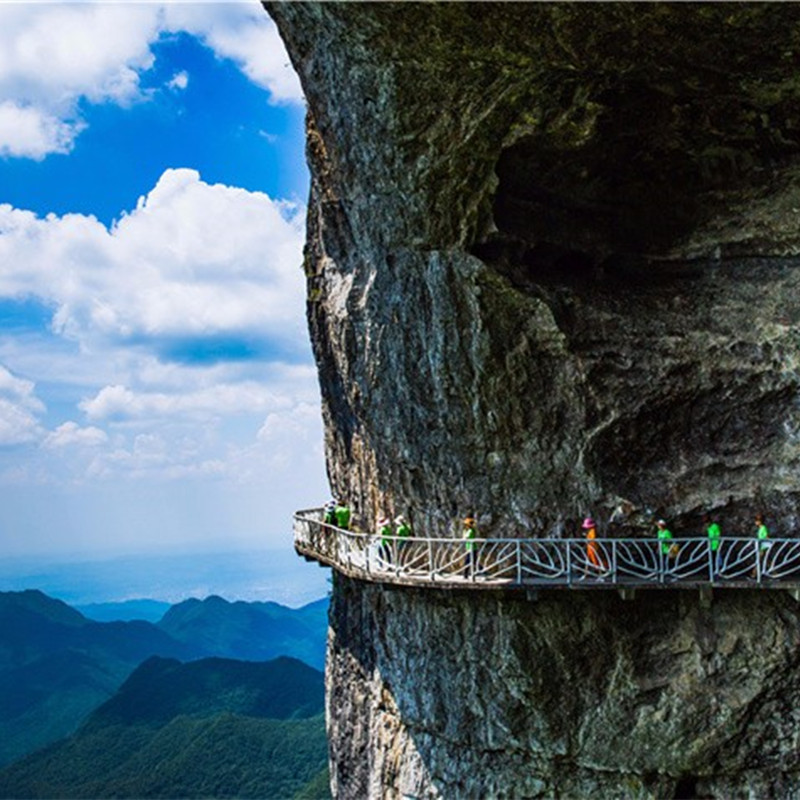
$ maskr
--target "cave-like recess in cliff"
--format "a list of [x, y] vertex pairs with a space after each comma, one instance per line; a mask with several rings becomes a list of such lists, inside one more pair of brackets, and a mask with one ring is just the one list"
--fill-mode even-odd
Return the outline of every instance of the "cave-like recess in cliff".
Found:
[[[602, 5], [596, 9], [552, 8], [537, 32], [543, 66], [531, 66], [536, 47], [513, 54], [522, 79], [527, 71], [537, 90], [521, 98], [495, 166], [498, 181], [492, 208], [494, 232], [474, 244], [474, 252], [487, 260], [525, 260], [530, 268], [548, 270], [559, 260], [567, 269], [600, 264], [609, 257], [664, 256], [679, 249], [691, 233], [719, 214], [725, 214], [732, 199], [752, 198], [774, 190], [782, 169], [792, 164], [800, 152], [800, 82], [795, 77], [800, 56], [796, 10], [718, 4], [695, 6], [684, 16], [671, 8], [628, 4], [628, 8]], [[521, 46], [511, 35], [509, 45]]]

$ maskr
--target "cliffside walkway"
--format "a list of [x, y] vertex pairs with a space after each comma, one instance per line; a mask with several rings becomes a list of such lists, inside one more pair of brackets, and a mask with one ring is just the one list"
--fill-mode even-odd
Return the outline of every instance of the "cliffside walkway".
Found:
[[800, 600], [800, 539], [770, 538], [766, 548], [754, 537], [722, 537], [718, 550], [713, 551], [707, 537], [673, 538], [674, 555], [666, 554], [655, 538], [601, 539], [595, 540], [595, 559], [600, 566], [592, 563], [586, 539], [473, 539], [473, 556], [468, 558], [464, 541], [457, 538], [392, 538], [388, 547], [382, 548], [377, 534], [348, 531], [323, 523], [321, 508], [296, 512], [294, 519], [294, 547], [300, 555], [331, 567], [348, 576], [375, 582], [431, 588], [512, 589], [569, 588], [573, 589], [718, 588], [788, 588]]

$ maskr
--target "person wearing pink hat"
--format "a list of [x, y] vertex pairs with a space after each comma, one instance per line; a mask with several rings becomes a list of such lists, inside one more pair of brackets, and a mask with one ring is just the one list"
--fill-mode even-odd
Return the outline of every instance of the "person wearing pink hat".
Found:
[[583, 522], [582, 527], [584, 531], [587, 542], [586, 557], [587, 555], [587, 563], [592, 565], [598, 573], [606, 568], [602, 561], [598, 552], [596, 524], [592, 517], [586, 517]]

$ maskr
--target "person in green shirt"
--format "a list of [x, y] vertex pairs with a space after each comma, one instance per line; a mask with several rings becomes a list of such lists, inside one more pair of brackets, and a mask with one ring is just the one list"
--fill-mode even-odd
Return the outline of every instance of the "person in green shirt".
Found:
[[657, 528], [657, 537], [660, 544], [662, 554], [671, 558], [674, 558], [676, 554], [675, 545], [672, 544], [672, 533], [667, 527], [666, 520], [660, 519], [656, 522]]
[[710, 514], [704, 514], [703, 521], [705, 525], [712, 557], [712, 567], [713, 573], [712, 577], [718, 572], [719, 564], [719, 553], [721, 534], [721, 529], [719, 524], [712, 518]]
[[721, 533], [721, 529], [718, 523], [712, 519], [710, 514], [704, 515], [704, 520], [707, 530], [707, 534], [709, 542], [710, 550], [715, 553], [719, 550]]
[[473, 540], [477, 537], [477, 527], [475, 518], [469, 515], [464, 521], [464, 527], [462, 535], [464, 542], [465, 552], [464, 569], [463, 573], [465, 577], [469, 577], [474, 571], [475, 559], [475, 544]]
[[758, 541], [758, 557], [760, 564], [760, 568], [762, 576], [764, 572], [766, 557], [770, 546], [768, 529], [761, 514], [757, 514], [755, 518], [755, 522], [757, 530], [756, 534]]
[[411, 529], [410, 525], [404, 516], [400, 515], [395, 519], [396, 529], [396, 536], [406, 539], [411, 536]]
[[757, 528], [757, 537], [760, 541], [759, 550], [763, 552], [769, 548], [769, 542], [765, 541], [769, 539], [769, 531], [763, 520], [762, 514], [756, 515], [755, 521]]
[[323, 523], [327, 525], [331, 525], [335, 526], [337, 521], [336, 518], [336, 500], [331, 500], [324, 506]]
[[339, 502], [336, 507], [335, 512], [337, 527], [344, 530], [349, 530], [349, 527], [351, 515], [351, 510], [345, 503]]

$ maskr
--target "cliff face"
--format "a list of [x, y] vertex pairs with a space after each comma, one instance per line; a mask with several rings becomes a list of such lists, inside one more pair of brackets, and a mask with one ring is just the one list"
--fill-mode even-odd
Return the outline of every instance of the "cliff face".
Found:
[[[381, 512], [407, 513], [419, 531], [443, 531], [457, 515], [476, 509], [483, 533], [538, 535], [570, 527], [587, 510], [603, 517], [623, 499], [636, 507], [630, 524], [643, 524], [651, 510], [669, 516], [677, 530], [692, 530], [703, 510], [716, 509], [726, 531], [750, 533], [754, 511], [764, 510], [774, 531], [792, 531], [798, 524], [800, 251], [800, 6], [787, 5], [269, 3], [306, 91], [312, 186], [306, 259], [309, 320], [322, 388], [329, 474], [335, 492], [350, 499], [365, 527]], [[752, 784], [783, 792], [775, 767], [795, 769], [780, 753], [795, 734], [786, 718], [749, 735], [779, 677], [780, 696], [791, 698], [795, 608], [787, 599], [741, 592], [703, 609], [689, 599], [659, 594], [631, 604], [567, 594], [530, 607], [513, 600], [422, 595], [337, 581], [329, 653], [329, 696], [334, 782], [344, 797], [384, 784], [398, 792], [533, 795], [611, 787], [627, 774], [631, 793], [687, 792], [693, 776], [712, 776], [709, 792], [734, 794]], [[736, 666], [765, 647], [768, 651], [745, 683]], [[596, 673], [585, 656], [593, 631], [601, 638]], [[478, 691], [477, 675], [500, 700]]]
[[327, 712], [333, 786], [337, 797], [603, 798], [800, 797], [800, 632], [795, 602], [780, 592], [717, 592], [711, 605], [702, 605], [691, 592], [648, 592], [626, 602], [607, 592], [550, 592], [533, 604], [525, 599], [386, 588], [337, 579], [327, 671]]

